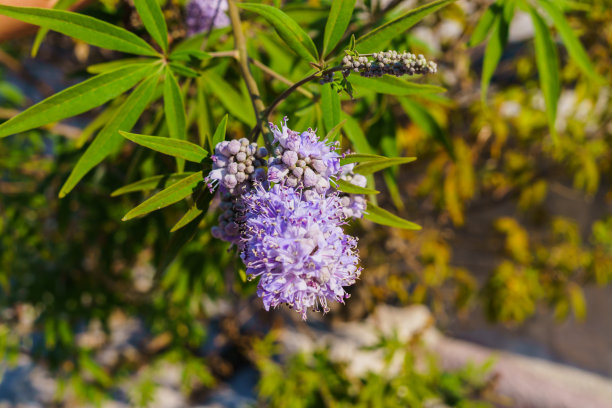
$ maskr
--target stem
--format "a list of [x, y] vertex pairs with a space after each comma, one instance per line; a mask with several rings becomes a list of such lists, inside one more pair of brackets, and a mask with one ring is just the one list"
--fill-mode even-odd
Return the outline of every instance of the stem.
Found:
[[[261, 62], [255, 59], [249, 58], [249, 61], [264, 72], [274, 78], [286, 84], [287, 85], [292, 86], [293, 82], [287, 78], [276, 72]], [[309, 91], [300, 87], [296, 89], [296, 90], [304, 95], [312, 100], [315, 96]]]
[[257, 133], [262, 130], [262, 118], [261, 114], [266, 110], [262, 100], [255, 80], [250, 71], [245, 37], [242, 28], [238, 9], [235, 0], [228, 0], [228, 7], [229, 15], [234, 36], [235, 50], [238, 54], [237, 57], [243, 78], [246, 84], [253, 106], [257, 122], [256, 127]]
[[264, 119], [268, 120], [267, 119], [274, 109], [291, 94], [295, 91], [301, 86], [309, 82], [319, 76], [322, 75], [333, 72], [335, 72], [345, 69], [341, 66], [335, 66], [337, 67], [330, 68], [323, 71], [318, 71], [308, 76], [292, 85], [291, 87], [286, 90], [273, 101], [271, 105], [267, 108], [263, 114]]
[[208, 53], [212, 58], [225, 57], [231, 57], [237, 59], [238, 59], [238, 54], [237, 50], [231, 50], [227, 51], [209, 52]]

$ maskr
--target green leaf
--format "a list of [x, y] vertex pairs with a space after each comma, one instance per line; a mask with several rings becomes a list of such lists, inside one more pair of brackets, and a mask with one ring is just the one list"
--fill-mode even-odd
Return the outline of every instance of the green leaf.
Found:
[[387, 157], [373, 154], [351, 153], [340, 159], [340, 164], [343, 165], [360, 162], [366, 162], [384, 159]]
[[157, 59], [149, 58], [144, 58], [136, 57], [134, 58], [128, 58], [122, 59], [91, 65], [87, 67], [87, 72], [91, 74], [99, 74], [108, 72], [113, 71], [126, 66], [126, 65], [141, 64], [145, 64], [152, 63], [157, 61]]
[[395, 215], [375, 205], [368, 201], [366, 212], [364, 214], [364, 218], [379, 224], [393, 227], [411, 230], [419, 230], [422, 228], [417, 224], [413, 223]]
[[160, 45], [164, 52], [167, 52], [168, 48], [168, 32], [166, 22], [159, 4], [157, 0], [134, 0], [134, 4], [141, 19], [145, 27], [154, 40]]
[[266, 19], [274, 28], [283, 41], [288, 45], [290, 49], [303, 58], [312, 62], [318, 62], [319, 56], [316, 48], [312, 40], [304, 30], [292, 19], [282, 11], [274, 7], [260, 4], [249, 3], [237, 4], [241, 8], [258, 14]]
[[595, 80], [601, 83], [605, 82], [604, 78], [597, 74], [585, 50], [579, 40], [574, 33], [564, 16], [562, 11], [557, 4], [548, 0], [539, 0], [539, 3], [552, 20], [559, 33], [568, 53], [573, 60], [583, 71], [586, 74]]
[[362, 187], [352, 184], [346, 180], [340, 179], [336, 179], [335, 181], [338, 190], [346, 193], [355, 194], [379, 194], [380, 192], [376, 190]]
[[124, 186], [112, 192], [111, 195], [113, 197], [133, 192], [148, 191], [160, 188], [164, 188], [196, 173], [194, 172], [184, 172], [182, 173], [176, 173], [165, 175], [159, 175], [146, 178]]
[[497, 13], [492, 34], [485, 49], [482, 72], [481, 83], [481, 98], [483, 105], [486, 105], [486, 98], [487, 92], [491, 79], [502, 56], [503, 52], [508, 40], [509, 29], [510, 23], [513, 18], [516, 0], [507, 0], [504, 4], [503, 10]]
[[201, 163], [207, 156], [208, 152], [196, 144], [183, 140], [179, 140], [165, 137], [142, 135], [120, 131], [119, 133], [124, 137], [140, 145], [171, 156], [197, 163]]
[[164, 251], [158, 267], [158, 272], [163, 272], [174, 259], [178, 253], [197, 233], [199, 225], [205, 214], [202, 213], [189, 223], [186, 228], [182, 228], [171, 235], [170, 241], [167, 247]]
[[447, 133], [441, 127], [438, 122], [424, 106], [419, 103], [407, 98], [398, 98], [402, 107], [414, 123], [422, 129], [427, 134], [442, 145], [454, 161], [455, 158], [455, 154], [453, 145]]
[[211, 55], [206, 52], [199, 50], [177, 50], [179, 51], [174, 51], [169, 55], [170, 60], [175, 61], [183, 61], [187, 62], [188, 61], [195, 60], [200, 61], [206, 59], [211, 58]]
[[175, 73], [181, 75], [185, 77], [188, 77], [195, 78], [200, 76], [200, 73], [195, 70], [184, 65], [180, 63], [170, 62], [168, 65]]
[[[186, 115], [183, 97], [177, 81], [170, 68], [167, 66], [165, 70], [164, 90], [163, 94], [164, 104], [164, 113], [171, 138], [182, 140], [186, 140]], [[177, 163], [178, 171], [182, 172], [184, 165], [184, 161], [178, 158]]]
[[325, 27], [322, 56], [325, 56], [328, 51], [332, 51], [341, 39], [349, 24], [355, 6], [356, 0], [335, 0], [332, 3]]
[[485, 12], [481, 17], [478, 22], [468, 42], [468, 47], [474, 47], [482, 43], [486, 38], [489, 33], [493, 27], [496, 20], [498, 16], [501, 12], [503, 7], [499, 0], [489, 6]]
[[546, 105], [548, 124], [554, 140], [556, 138], [555, 124], [558, 100], [560, 95], [560, 88], [559, 65], [555, 45], [550, 32], [545, 22], [532, 6], [529, 10], [535, 31], [535, 43], [536, 63], [542, 91]]
[[378, 93], [403, 96], [408, 95], [417, 95], [429, 93], [441, 93], [446, 91], [444, 88], [427, 84], [422, 84], [408, 81], [392, 76], [386, 75], [379, 78], [368, 78], [357, 75], [349, 75], [347, 79], [352, 84], [358, 88], [356, 89], [363, 88], [372, 90]]
[[408, 163], [415, 161], [417, 157], [404, 157], [388, 158], [384, 157], [386, 158], [376, 160], [372, 160], [364, 163], [359, 164], [353, 168], [353, 172], [364, 175], [368, 175], [379, 171], [392, 166], [397, 165]]
[[252, 104], [251, 102], [247, 100], [222, 78], [217, 74], [210, 70], [208, 70], [202, 77], [205, 81], [207, 86], [231, 115], [251, 127], [253, 127], [256, 123], [256, 119]]
[[225, 140], [226, 132], [226, 128], [228, 119], [228, 115], [226, 114], [221, 121], [217, 127], [213, 136], [212, 141], [211, 151], [215, 151], [214, 150], [218, 143], [219, 143], [224, 140]]
[[373, 151], [368, 142], [365, 135], [358, 122], [353, 118], [347, 114], [343, 112], [342, 115], [346, 122], [346, 123], [343, 129], [344, 133], [349, 140], [352, 144], [356, 151], [362, 153], [372, 153]]
[[200, 192], [194, 204], [190, 208], [172, 228], [169, 232], [174, 232], [184, 227], [190, 223], [208, 210], [208, 208], [213, 197], [213, 193], [210, 192], [207, 188], [203, 188]]
[[[32, 46], [31, 53], [31, 57], [36, 57], [41, 44], [49, 30], [49, 29], [45, 27], [41, 27], [38, 31]], [[53, 9], [60, 10], [66, 10], [76, 3], [76, 2], [80, 0], [59, 0], [53, 7]]]
[[177, 202], [192, 194], [197, 185], [204, 180], [204, 176], [202, 172], [199, 172], [187, 177], [156, 194], [127, 213], [122, 220], [125, 221], [141, 216], [168, 206]]
[[321, 87], [321, 104], [323, 120], [326, 131], [329, 132], [340, 122], [341, 106], [340, 98], [338, 94], [331, 86], [331, 84], [326, 84]]
[[39, 127], [43, 125], [77, 115], [103, 104], [128, 90], [141, 80], [150, 74], [158, 66], [151, 64], [136, 64], [126, 66], [117, 70], [96, 76], [76, 85], [66, 89], [42, 101], [0, 125], [0, 138]]
[[346, 122], [348, 120], [344, 119], [341, 121], [330, 130], [325, 137], [324, 140], [332, 141], [336, 141], [338, 139], [337, 137], [340, 133], [340, 131]]
[[129, 96], [119, 109], [116, 110], [112, 117], [97, 135], [84, 153], [79, 159], [60, 191], [59, 196], [61, 198], [68, 194], [85, 175], [94, 167], [104, 160], [104, 158], [114, 151], [121, 145], [123, 139], [117, 131], [122, 130], [129, 131], [136, 123], [148, 105], [155, 91], [159, 78], [159, 73], [156, 73], [140, 84]]
[[390, 42], [394, 38], [401, 35], [428, 15], [455, 1], [456, 0], [437, 0], [409, 11], [401, 16], [371, 31], [357, 39], [356, 44], [356, 50], [360, 53], [368, 53], [382, 51]]
[[72, 12], [39, 8], [15, 7], [0, 5], [0, 14], [28, 23], [41, 26], [61, 33], [99, 47], [134, 54], [152, 56], [160, 55], [151, 46], [138, 36], [122, 28], [88, 16]]

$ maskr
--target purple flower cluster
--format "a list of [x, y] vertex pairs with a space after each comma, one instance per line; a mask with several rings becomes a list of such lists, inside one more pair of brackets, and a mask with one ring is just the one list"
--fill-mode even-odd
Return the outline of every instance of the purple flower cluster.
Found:
[[350, 297], [343, 288], [355, 283], [361, 272], [361, 268], [357, 266], [359, 260], [356, 249], [357, 242], [355, 238], [344, 233], [342, 227], [346, 219], [337, 194], [312, 194], [309, 200], [304, 200], [301, 190], [276, 184], [268, 190], [258, 187], [245, 197], [247, 212], [245, 224], [245, 247], [241, 256], [247, 268], [246, 272], [249, 279], [259, 276], [258, 294], [262, 299], [266, 310], [286, 303], [305, 318], [308, 308], [318, 310], [320, 304], [325, 314], [329, 309], [326, 301], [331, 300], [343, 303], [345, 298]]
[[330, 177], [338, 175], [340, 171], [340, 156], [335, 150], [337, 144], [330, 144], [325, 141], [321, 141], [312, 129], [301, 133], [292, 130], [287, 127], [287, 118], [285, 118], [280, 129], [275, 124], [270, 124], [274, 138], [274, 142], [278, 144], [274, 151], [274, 156], [269, 161], [268, 180], [272, 182], [277, 182], [290, 187], [302, 187], [306, 191], [314, 190], [319, 194], [325, 194], [330, 188]]
[[285, 118], [280, 128], [271, 124], [274, 140], [274, 155], [266, 162], [267, 150], [242, 139], [222, 142], [216, 145], [212, 172], [206, 177], [210, 188], [219, 187], [221, 196], [219, 225], [212, 228], [212, 235], [236, 245], [246, 266], [249, 279], [259, 277], [258, 292], [267, 310], [285, 303], [302, 315], [305, 320], [307, 309], [329, 311], [328, 301], [342, 302], [349, 296], [343, 288], [354, 283], [361, 273], [355, 238], [344, 233], [343, 228], [349, 218], [360, 218], [365, 208], [364, 196], [341, 193], [332, 188], [332, 178], [341, 178], [360, 186], [365, 186], [365, 178], [352, 172], [354, 165], [341, 166], [335, 144], [320, 140], [314, 131], [296, 132], [287, 127]]
[[206, 31], [212, 28], [220, 28], [228, 26], [230, 22], [229, 18], [226, 13], [228, 6], [227, 0], [191, 0], [186, 7], [186, 23], [188, 31], [188, 35], [192, 35]]

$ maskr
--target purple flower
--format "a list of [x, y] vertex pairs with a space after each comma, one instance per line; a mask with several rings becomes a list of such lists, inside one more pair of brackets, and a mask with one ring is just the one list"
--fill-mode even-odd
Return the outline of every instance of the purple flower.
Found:
[[244, 196], [245, 209], [242, 258], [247, 268], [246, 272], [250, 279], [259, 276], [258, 294], [262, 299], [266, 310], [286, 303], [305, 318], [308, 307], [317, 310], [321, 304], [324, 313], [329, 310], [327, 301], [343, 302], [349, 296], [343, 288], [355, 283], [362, 270], [358, 266], [357, 239], [345, 234], [342, 228], [346, 220], [337, 194], [317, 194], [312, 190], [308, 201], [303, 200], [302, 190], [276, 184], [267, 191], [262, 186], [257, 186]]
[[192, 35], [206, 31], [212, 28], [221, 28], [229, 25], [230, 21], [226, 13], [228, 9], [227, 0], [191, 0], [186, 7], [186, 23], [188, 30], [188, 35]]
[[276, 145], [274, 156], [270, 161], [268, 176], [269, 181], [284, 184], [290, 187], [303, 187], [307, 189], [313, 189], [320, 194], [325, 193], [330, 187], [329, 179], [340, 172], [340, 156], [335, 150], [338, 143], [330, 143], [324, 140], [322, 142], [312, 129], [301, 133], [292, 130], [287, 127], [287, 118], [283, 119], [282, 128], [270, 123]]

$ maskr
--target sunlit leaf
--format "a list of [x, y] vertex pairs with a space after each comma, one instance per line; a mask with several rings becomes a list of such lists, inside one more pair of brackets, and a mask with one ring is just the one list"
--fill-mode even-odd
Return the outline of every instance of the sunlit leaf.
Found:
[[393, 214], [388, 211], [381, 208], [375, 205], [370, 202], [368, 202], [366, 211], [364, 213], [364, 218], [379, 224], [393, 227], [411, 230], [419, 230], [422, 228], [417, 224], [413, 223]]
[[99, 47], [133, 54], [153, 56], [159, 55], [149, 44], [135, 34], [124, 29], [98, 19], [77, 13], [65, 11], [40, 8], [20, 7], [15, 7], [0, 5], [0, 14], [25, 22], [50, 29]]
[[128, 90], [141, 80], [152, 73], [159, 66], [152, 64], [138, 64], [134, 65], [128, 65], [113, 71], [96, 76], [62, 91], [42, 101], [0, 125], [0, 138], [13, 134], [39, 127], [43, 125], [77, 115], [103, 104]]
[[346, 193], [355, 194], [379, 194], [380, 192], [376, 190], [355, 185], [345, 180], [341, 179], [336, 179], [335, 181], [338, 190]]
[[134, 192], [149, 191], [160, 188], [164, 188], [196, 173], [194, 172], [184, 172], [182, 173], [176, 173], [165, 175], [152, 176], [135, 182], [122, 187], [112, 192], [111, 195], [112, 197]]
[[340, 98], [338, 94], [331, 86], [331, 84], [326, 84], [321, 87], [321, 104], [323, 121], [326, 131], [329, 132], [340, 122], [341, 106]]
[[401, 96], [410, 95], [416, 95], [430, 93], [441, 93], [446, 91], [444, 88], [432, 85], [412, 82], [392, 76], [388, 75], [378, 78], [368, 78], [357, 75], [349, 75], [347, 80], [356, 87], [357, 91], [361, 88], [372, 90], [378, 93]]
[[203, 188], [200, 192], [194, 204], [190, 208], [172, 228], [169, 232], [174, 232], [184, 227], [199, 217], [199, 216], [207, 211], [211, 201], [213, 197], [213, 193], [211, 193], [207, 188]]
[[168, 32], [166, 22], [159, 4], [157, 0], [134, 0], [134, 5], [145, 27], [153, 39], [160, 45], [165, 53], [168, 49]]
[[211, 150], [215, 150], [214, 149], [217, 145], [219, 143], [225, 140], [226, 134], [226, 130], [228, 118], [228, 115], [226, 114], [221, 121], [217, 127], [213, 136]]
[[151, 149], [168, 155], [197, 163], [199, 163], [207, 157], [208, 152], [196, 144], [183, 140], [174, 139], [165, 137], [142, 135], [120, 131], [119, 133], [124, 137], [138, 144]]
[[379, 171], [392, 166], [409, 163], [415, 161], [417, 157], [404, 157], [386, 158], [381, 159], [368, 161], [364, 163], [359, 164], [353, 168], [353, 172], [364, 175], [368, 175]]
[[340, 165], [344, 165], [352, 163], [373, 161], [384, 159], [386, 158], [383, 156], [372, 154], [355, 153], [351, 153], [340, 159]]
[[202, 172], [198, 172], [181, 180], [156, 194], [127, 213], [122, 220], [125, 221], [138, 217], [160, 209], [175, 203], [191, 195], [197, 186], [204, 180], [204, 176]]
[[252, 128], [256, 123], [256, 119], [252, 104], [249, 100], [246, 99], [221, 77], [209, 69], [202, 76], [207, 86], [218, 99], [231, 115], [238, 119]]
[[289, 47], [290, 49], [303, 58], [312, 62], [317, 62], [319, 58], [317, 50], [310, 36], [292, 19], [282, 11], [274, 7], [260, 4], [248, 3], [243, 3], [237, 5], [246, 10], [257, 13], [266, 19], [274, 28], [278, 34]]
[[497, 18], [502, 11], [503, 7], [500, 0], [499, 0], [489, 6], [485, 12], [481, 17], [478, 22], [468, 42], [468, 47], [474, 47], [482, 43], [487, 37], [493, 27], [495, 23]]
[[330, 11], [327, 20], [324, 33], [323, 48], [322, 55], [325, 56], [328, 52], [333, 50], [336, 45], [340, 41], [350, 22], [356, 0], [336, 0], [332, 2]]
[[401, 35], [428, 15], [455, 1], [456, 0], [437, 0], [409, 11], [401, 16], [375, 29], [370, 31], [356, 40], [356, 50], [360, 53], [368, 53], [381, 51], [396, 37]]

